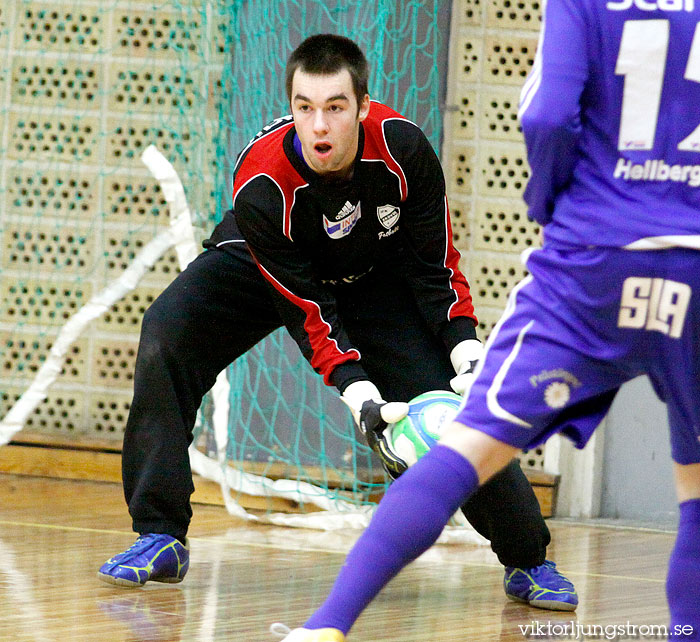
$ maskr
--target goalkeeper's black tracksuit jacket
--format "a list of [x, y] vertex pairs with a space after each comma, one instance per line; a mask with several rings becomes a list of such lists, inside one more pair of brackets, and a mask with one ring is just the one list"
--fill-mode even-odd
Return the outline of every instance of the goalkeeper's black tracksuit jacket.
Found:
[[[467, 280], [458, 268], [459, 255], [453, 246], [443, 172], [430, 143], [418, 127], [385, 105], [372, 101], [369, 115], [360, 125], [360, 139], [351, 179], [331, 182], [312, 171], [303, 160], [291, 117], [280, 118], [264, 128], [239, 155], [234, 172], [233, 206], [205, 243], [205, 249], [153, 303], [144, 316], [134, 378], [134, 396], [126, 426], [122, 461], [125, 493], [135, 532], [167, 533], [183, 540], [192, 514], [189, 500], [193, 489], [187, 450], [199, 405], [220, 371], [278, 327], [285, 326], [315, 370], [341, 392], [353, 381], [370, 378], [387, 401], [407, 401], [426, 390], [447, 389], [454, 374], [448, 354], [459, 341], [476, 337], [476, 322]], [[515, 461], [470, 498], [462, 510], [476, 530], [489, 539], [502, 564], [528, 568], [543, 563], [550, 536], [529, 483]]]

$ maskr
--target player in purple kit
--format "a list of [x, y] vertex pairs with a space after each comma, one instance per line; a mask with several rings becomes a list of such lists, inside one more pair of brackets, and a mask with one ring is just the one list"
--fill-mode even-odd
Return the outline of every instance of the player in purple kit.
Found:
[[673, 640], [700, 635], [700, 242], [700, 12], [691, 0], [549, 0], [546, 5], [536, 60], [521, 95], [520, 114], [532, 173], [525, 194], [530, 216], [544, 227], [544, 245], [526, 258], [530, 275], [512, 291], [505, 312], [489, 339], [467, 400], [440, 443], [390, 487], [370, 524], [349, 555], [327, 600], [303, 627], [290, 632], [284, 642], [341, 642], [364, 608], [400, 569], [432, 545], [455, 510], [522, 448], [533, 448], [558, 431], [583, 448], [621, 383], [643, 374], [648, 374], [659, 397], [667, 403], [680, 518], [676, 543], [669, 562], [667, 592]]
[[[192, 514], [189, 498], [193, 490], [188, 451], [197, 409], [219, 372], [271, 332], [284, 325], [314, 369], [341, 394], [363, 434], [393, 477], [401, 473], [401, 464], [379, 438], [388, 422], [406, 415], [407, 400], [430, 389], [462, 388], [481, 352], [468, 283], [458, 267], [459, 255], [453, 246], [444, 179], [438, 158], [420, 128], [390, 108], [368, 98], [368, 63], [355, 43], [340, 36], [318, 35], [307, 39], [294, 51], [287, 66], [286, 87], [293, 114], [268, 124], [239, 155], [234, 170], [233, 206], [205, 244], [207, 249], [157, 298], [144, 317], [134, 379], [134, 395], [125, 433], [122, 461], [124, 491], [138, 538], [134, 545], [107, 561], [97, 573], [103, 581], [132, 588], [150, 581], [180, 582], [190, 564], [186, 536]], [[515, 459], [462, 508], [469, 521], [486, 537], [506, 569], [505, 593], [538, 607], [573, 611], [578, 601], [574, 587], [545, 557], [550, 535], [531, 487]], [[534, 592], [522, 579], [536, 574], [541, 590]]]

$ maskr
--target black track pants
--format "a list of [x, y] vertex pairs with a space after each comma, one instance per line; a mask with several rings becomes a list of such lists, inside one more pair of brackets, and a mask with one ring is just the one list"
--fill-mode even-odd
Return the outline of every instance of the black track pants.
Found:
[[[203, 396], [211, 388], [219, 372], [282, 324], [273, 304], [272, 293], [242, 243], [226, 252], [212, 249], [204, 252], [156, 299], [144, 316], [134, 378], [134, 395], [124, 437], [122, 464], [125, 495], [136, 533], [163, 532], [184, 539], [192, 514], [190, 499], [193, 488], [188, 452], [196, 415]], [[444, 345], [428, 330], [406, 285], [396, 275], [372, 272], [356, 283], [337, 286], [338, 313], [353, 344], [360, 350], [365, 371], [387, 400], [405, 401], [427, 390], [449, 389], [449, 380], [454, 374]], [[527, 567], [542, 564], [550, 537], [531, 486], [515, 461], [470, 498], [463, 510], [473, 527], [491, 541], [492, 547], [504, 565]]]

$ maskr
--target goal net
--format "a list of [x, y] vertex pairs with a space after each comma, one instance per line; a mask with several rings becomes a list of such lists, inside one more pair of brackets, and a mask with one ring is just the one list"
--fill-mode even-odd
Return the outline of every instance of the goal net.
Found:
[[[283, 85], [283, 68], [290, 51], [310, 33], [333, 32], [354, 38], [364, 50], [371, 65], [370, 93], [420, 124], [437, 150], [441, 134], [441, 78], [446, 60], [450, 2], [435, 0], [349, 0], [334, 2], [315, 0], [160, 0], [156, 2], [123, 0], [20, 0], [0, 5], [0, 133], [5, 153], [0, 159], [0, 214], [2, 218], [0, 308], [2, 416], [0, 442], [7, 442], [19, 430], [36, 440], [119, 446], [129, 408], [134, 364], [142, 313], [183, 266], [182, 240], [169, 220], [174, 206], [166, 188], [141, 156], [152, 145], [162, 154], [180, 182], [191, 226], [185, 234], [190, 254], [201, 250], [200, 244], [231, 203], [231, 168], [240, 149], [266, 122], [288, 112]], [[387, 482], [380, 466], [359, 439], [348, 412], [305, 361], [287, 335], [280, 330], [230, 367], [201, 407], [192, 456], [193, 468], [222, 484], [230, 511], [241, 513], [252, 495], [272, 498], [253, 505], [256, 518], [291, 521], [327, 528], [320, 514], [345, 514], [349, 518], [336, 524], [360, 524]]]

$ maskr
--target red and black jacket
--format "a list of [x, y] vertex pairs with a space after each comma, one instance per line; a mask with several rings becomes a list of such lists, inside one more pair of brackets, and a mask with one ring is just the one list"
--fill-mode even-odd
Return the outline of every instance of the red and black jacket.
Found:
[[373, 269], [391, 269], [407, 278], [423, 316], [449, 349], [464, 339], [474, 336], [475, 318], [468, 283], [458, 267], [459, 255], [453, 246], [443, 171], [428, 140], [417, 126], [383, 104], [372, 102], [368, 117], [361, 123], [358, 149], [352, 178], [342, 183], [329, 181], [310, 170], [294, 148], [294, 126], [291, 117], [280, 118], [264, 128], [239, 155], [234, 172], [233, 205], [206, 245], [226, 249], [227, 244], [244, 239], [265, 278], [280, 296], [275, 299], [286, 326], [315, 370], [342, 389], [344, 381], [361, 373], [361, 356], [348, 339], [336, 309], [336, 284], [370, 277]]

